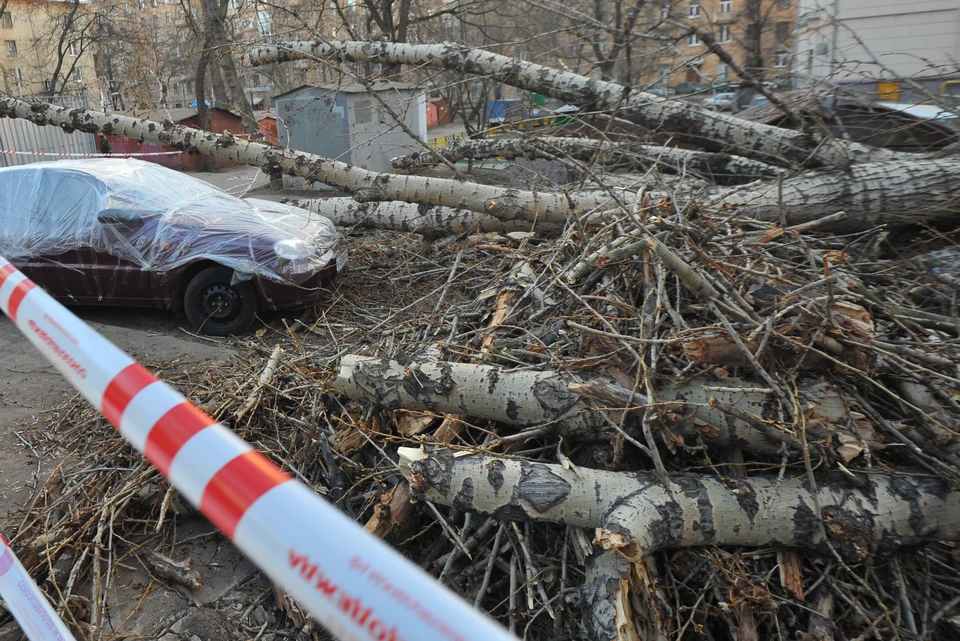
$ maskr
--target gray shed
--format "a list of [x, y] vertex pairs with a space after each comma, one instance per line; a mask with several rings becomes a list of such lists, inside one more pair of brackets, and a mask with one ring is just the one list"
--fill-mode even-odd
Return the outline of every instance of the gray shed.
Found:
[[377, 171], [391, 171], [390, 161], [393, 157], [421, 149], [411, 136], [396, 124], [395, 120], [371, 94], [371, 90], [394, 112], [401, 117], [405, 126], [426, 140], [426, 96], [416, 85], [397, 83], [377, 83], [369, 90], [361, 84], [339, 85], [304, 85], [275, 97], [278, 133], [281, 146], [340, 160], [364, 168]]

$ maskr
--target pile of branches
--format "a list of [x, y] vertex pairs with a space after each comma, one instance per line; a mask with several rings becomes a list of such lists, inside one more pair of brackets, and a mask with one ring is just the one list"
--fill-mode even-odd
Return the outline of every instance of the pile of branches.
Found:
[[[358, 43], [288, 43], [251, 55], [261, 63], [298, 57], [438, 66], [449, 71], [479, 73], [585, 105], [703, 148], [694, 151], [604, 140], [473, 141], [396, 160], [397, 174], [377, 174], [330, 160], [171, 125], [0, 98], [0, 113], [83, 131], [107, 131], [235, 160], [340, 187], [347, 197], [301, 201], [302, 206], [329, 215], [351, 232], [352, 266], [316, 319], [275, 322], [245, 349], [251, 352], [212, 379], [192, 377], [184, 391], [354, 518], [525, 639], [950, 639], [960, 626], [956, 542], [960, 537], [960, 366], [957, 263], [952, 190], [960, 165], [948, 153], [916, 156], [749, 123], [613, 85], [457, 47]], [[100, 550], [107, 531], [133, 542], [145, 516], [130, 511], [131, 473], [113, 470], [82, 492], [75, 477], [56, 474], [16, 540], [37, 550], [52, 537], [71, 550]], [[472, 182], [458, 159], [521, 156], [560, 161], [582, 180], [562, 191], [535, 192]], [[278, 632], [310, 626], [297, 605], [276, 589]], [[173, 495], [163, 488], [153, 495], [147, 526], [159, 533]], [[90, 466], [111, 451], [131, 455], [114, 436], [78, 452]], [[102, 581], [94, 552], [72, 562], [74, 580]], [[101, 425], [92, 410], [70, 409], [82, 417], [61, 430]], [[76, 496], [70, 520], [52, 509], [60, 495]], [[423, 163], [444, 164], [452, 179], [417, 174]], [[89, 606], [93, 623], [107, 607], [100, 591]], [[58, 435], [49, 448], [81, 441]], [[919, 223], [909, 237], [893, 227]]]
[[[546, 239], [527, 234], [482, 234], [437, 242], [379, 231], [352, 235], [352, 266], [318, 319], [278, 320], [241, 348], [244, 356], [203, 373], [161, 364], [160, 372], [198, 403], [350, 515], [525, 638], [797, 638], [952, 638], [959, 623], [955, 544], [960, 531], [957, 444], [957, 324], [949, 320], [957, 289], [932, 261], [887, 258], [881, 232], [843, 236], [749, 224], [711, 215], [682, 216], [667, 202], [653, 202], [598, 235]], [[32, 443], [72, 458], [50, 478], [13, 540], [34, 574], [61, 600], [93, 598], [76, 611], [78, 629], [109, 619], [109, 577], [131, 555], [174, 555], [173, 526], [193, 511], [87, 406], [74, 402], [60, 411], [58, 423], [35, 426]], [[278, 591], [270, 603], [278, 632], [310, 626], [301, 609]], [[620, 242], [631, 222], [652, 232], [641, 241]]]

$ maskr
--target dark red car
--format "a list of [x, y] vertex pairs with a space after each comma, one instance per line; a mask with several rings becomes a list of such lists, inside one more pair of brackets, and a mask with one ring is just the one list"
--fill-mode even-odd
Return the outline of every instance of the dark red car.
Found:
[[278, 310], [308, 306], [322, 297], [322, 288], [341, 272], [347, 263], [346, 243], [328, 218], [302, 209], [262, 200], [236, 198], [204, 182], [152, 163], [123, 158], [46, 162], [0, 169], [0, 253], [55, 297], [66, 303], [153, 307], [184, 312], [192, 324], [202, 333], [225, 336], [248, 329], [259, 309]]

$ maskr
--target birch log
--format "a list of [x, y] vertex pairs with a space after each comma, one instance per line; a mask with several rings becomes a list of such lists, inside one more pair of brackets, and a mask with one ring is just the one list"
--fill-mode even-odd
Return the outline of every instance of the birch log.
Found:
[[[332, 388], [356, 401], [371, 404], [382, 410], [404, 409], [458, 414], [520, 427], [554, 425], [559, 433], [589, 437], [612, 429], [604, 411], [614, 412], [617, 422], [623, 409], [629, 407], [642, 412], [648, 402], [645, 395], [635, 394], [611, 381], [583, 381], [560, 375], [551, 370], [507, 369], [491, 365], [445, 362], [414, 362], [404, 365], [390, 359], [345, 355]], [[762, 429], [724, 413], [721, 407], [730, 404], [763, 420], [768, 395], [735, 378], [724, 379], [724, 388], [705, 388], [702, 378], [658, 391], [658, 408], [664, 428], [661, 438], [671, 448], [686, 437], [693, 446], [699, 438], [713, 447], [748, 449], [759, 454], [774, 454], [798, 445], [797, 437], [781, 432], [772, 424]], [[840, 428], [849, 418], [840, 396], [820, 381], [799, 382], [798, 390], [803, 401], [810, 436], [847, 459], [855, 450], [860, 439]], [[711, 403], [711, 398], [720, 402], [720, 406]]]
[[781, 481], [774, 477], [726, 479], [690, 474], [672, 474], [670, 486], [661, 485], [655, 471], [616, 472], [540, 463], [483, 454], [468, 455], [443, 448], [431, 449], [400, 448], [400, 468], [410, 481], [414, 497], [507, 520], [540, 521], [603, 529], [607, 540], [619, 540], [620, 548], [634, 547], [647, 554], [670, 548], [717, 545], [756, 547], [779, 546], [826, 550], [828, 542], [846, 558], [860, 560], [889, 553], [900, 547], [938, 541], [960, 541], [960, 494], [941, 480], [918, 475], [890, 476], [878, 474], [861, 475], [854, 484], [848, 477], [818, 478], [818, 488], [812, 491], [805, 476]]
[[124, 136], [165, 145], [188, 152], [214, 156], [262, 168], [268, 175], [279, 171], [286, 174], [332, 185], [353, 194], [362, 194], [365, 200], [402, 201], [476, 211], [507, 221], [541, 221], [564, 225], [571, 215], [615, 206], [608, 193], [588, 192], [583, 194], [541, 193], [489, 186], [458, 180], [379, 173], [311, 154], [235, 139], [229, 134], [222, 135], [177, 125], [82, 109], [67, 109], [48, 104], [33, 104], [11, 97], [0, 98], [0, 116], [23, 118], [36, 124], [58, 126], [66, 130]]
[[910, 157], [905, 154], [838, 140], [819, 140], [806, 133], [750, 122], [685, 101], [665, 98], [634, 90], [614, 82], [595, 80], [573, 73], [481, 50], [467, 48], [453, 43], [417, 45], [399, 43], [342, 41], [312, 42], [295, 41], [249, 48], [246, 60], [252, 65], [303, 59], [312, 59], [411, 65], [438, 68], [462, 74], [478, 74], [503, 83], [577, 104], [589, 111], [598, 110], [617, 111], [618, 116], [654, 131], [660, 132], [711, 151], [728, 151], [767, 163], [843, 167], [856, 162], [881, 161]]
[[446, 207], [434, 207], [396, 201], [373, 203], [359, 203], [351, 198], [327, 198], [323, 199], [301, 199], [289, 203], [330, 218], [336, 224], [419, 233], [426, 235], [449, 235], [479, 232], [489, 232], [504, 233], [516, 231], [534, 231], [544, 234], [556, 234], [562, 232], [562, 227], [554, 223], [514, 220], [501, 220], [496, 217], [464, 209], [454, 209]]
[[688, 169], [723, 184], [733, 181], [742, 182], [763, 178], [775, 178], [782, 170], [772, 165], [725, 153], [705, 152], [669, 147], [597, 140], [588, 138], [571, 138], [546, 136], [496, 140], [460, 140], [451, 145], [427, 152], [418, 152], [394, 158], [392, 164], [394, 168], [405, 169], [424, 164], [437, 164], [436, 153], [453, 163], [463, 159], [508, 158], [571, 158], [584, 162], [597, 162], [603, 165], [645, 169], [656, 166], [672, 172]]
[[581, 402], [578, 395], [568, 390], [568, 382], [551, 370], [507, 370], [496, 366], [450, 362], [423, 362], [404, 365], [388, 359], [347, 355], [342, 358], [340, 369], [331, 387], [353, 399], [370, 403], [381, 409], [413, 409], [463, 415], [519, 426], [540, 425], [562, 421], [562, 430], [592, 433], [601, 429], [604, 421]]
[[[850, 232], [868, 230], [880, 225], [898, 226], [928, 222], [955, 221], [960, 210], [956, 197], [956, 186], [960, 177], [960, 162], [953, 160], [933, 160], [915, 159], [910, 162], [866, 163], [852, 166], [847, 172], [811, 170], [783, 182], [783, 207], [788, 225], [804, 224], [844, 210], [848, 217], [819, 229], [835, 232]], [[738, 210], [743, 217], [775, 222], [780, 220], [781, 207], [777, 184], [773, 181], [753, 189], [727, 190], [727, 195], [717, 198], [708, 197], [701, 200], [716, 206]]]
[[617, 551], [599, 549], [587, 559], [582, 597], [583, 624], [591, 639], [598, 641], [667, 641], [670, 637], [670, 605], [657, 594], [652, 581], [643, 581], [649, 573], [643, 558], [633, 562]]

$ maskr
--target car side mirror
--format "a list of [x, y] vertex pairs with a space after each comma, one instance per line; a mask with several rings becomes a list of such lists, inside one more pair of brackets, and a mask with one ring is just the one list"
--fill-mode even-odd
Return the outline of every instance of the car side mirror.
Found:
[[105, 209], [98, 213], [97, 218], [98, 223], [105, 225], [113, 225], [138, 226], [142, 224], [142, 219], [140, 215], [123, 209]]

